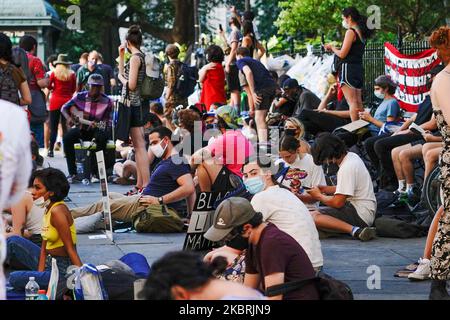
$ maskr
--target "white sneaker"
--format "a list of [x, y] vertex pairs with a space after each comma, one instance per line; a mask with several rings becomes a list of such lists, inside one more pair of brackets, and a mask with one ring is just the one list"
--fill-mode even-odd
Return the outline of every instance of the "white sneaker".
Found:
[[91, 182], [92, 184], [97, 183], [101, 182], [100, 181], [99, 179], [93, 176], [91, 178]]
[[430, 278], [431, 271], [430, 266], [430, 260], [428, 259], [424, 259], [420, 258], [419, 260], [419, 264], [416, 270], [412, 273], [408, 275], [408, 279], [413, 280], [426, 280]]

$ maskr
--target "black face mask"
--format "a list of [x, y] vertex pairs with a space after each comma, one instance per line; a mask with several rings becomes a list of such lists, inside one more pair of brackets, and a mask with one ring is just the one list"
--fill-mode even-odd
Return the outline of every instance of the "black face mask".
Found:
[[284, 130], [286, 135], [289, 136], [295, 136], [296, 134], [296, 129], [286, 129]]
[[225, 242], [225, 244], [229, 247], [239, 250], [243, 250], [248, 249], [249, 245], [248, 238], [245, 238], [240, 235], [240, 234], [236, 236], [236, 237], [229, 241]]

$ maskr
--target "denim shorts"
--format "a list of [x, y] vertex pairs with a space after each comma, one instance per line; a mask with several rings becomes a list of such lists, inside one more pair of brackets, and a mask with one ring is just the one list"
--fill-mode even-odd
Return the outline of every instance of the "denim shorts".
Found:
[[67, 272], [67, 268], [72, 265], [72, 263], [69, 257], [62, 257], [47, 255], [45, 262], [45, 270], [47, 271], [51, 271], [52, 267], [52, 258], [56, 259], [57, 264], [60, 276], [66, 274]]

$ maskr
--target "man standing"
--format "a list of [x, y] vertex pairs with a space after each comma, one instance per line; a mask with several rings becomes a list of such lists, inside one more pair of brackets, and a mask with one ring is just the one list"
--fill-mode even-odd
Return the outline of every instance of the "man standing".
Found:
[[259, 142], [267, 142], [268, 137], [266, 117], [269, 109], [275, 97], [277, 85], [269, 72], [261, 62], [251, 58], [249, 49], [244, 47], [238, 48], [236, 53], [237, 59], [236, 65], [245, 75], [249, 88], [254, 100], [255, 110], [250, 110], [250, 115], [254, 114], [256, 123]]
[[[0, 212], [5, 208], [10, 207], [21, 199], [27, 187], [32, 165], [30, 143], [30, 130], [25, 112], [15, 105], [0, 99], [0, 203]], [[0, 217], [0, 300], [5, 300], [5, 285], [3, 271], [3, 263], [6, 257], [6, 241], [4, 237], [4, 232], [3, 219]]]
[[41, 60], [35, 56], [37, 52], [37, 42], [35, 38], [29, 35], [25, 35], [20, 40], [19, 47], [27, 52], [28, 64], [31, 76], [28, 80], [28, 84], [31, 92], [32, 102], [28, 109], [31, 114], [30, 125], [31, 123], [31, 130], [35, 133], [36, 140], [41, 148], [44, 147], [44, 124], [48, 116], [46, 105], [45, 96], [41, 89], [47, 88], [49, 84], [49, 80], [46, 76], [45, 68]]
[[111, 116], [113, 108], [112, 100], [102, 92], [104, 84], [102, 76], [98, 74], [94, 74], [89, 77], [87, 83], [89, 86], [89, 91], [80, 92], [62, 107], [61, 111], [68, 122], [69, 126], [73, 126], [74, 122], [79, 122], [80, 127], [75, 127], [70, 130], [64, 135], [63, 140], [64, 150], [68, 167], [69, 175], [68, 179], [71, 184], [77, 177], [74, 143], [79, 143], [80, 139], [87, 140], [95, 139], [97, 151], [105, 150], [107, 142], [109, 129], [111, 128]]
[[[255, 289], [262, 288], [266, 290], [273, 286], [295, 281], [315, 278], [315, 272], [308, 256], [304, 250], [295, 239], [279, 229], [272, 223], [263, 222], [263, 215], [255, 211], [249, 201], [242, 198], [232, 197], [223, 201], [216, 210], [214, 217], [214, 225], [203, 235], [207, 239], [213, 241], [238, 242], [242, 244], [242, 249], [247, 249], [245, 260], [246, 267], [244, 284]], [[319, 300], [318, 291], [314, 283], [309, 283], [301, 288], [293, 290], [289, 293], [277, 295], [269, 298], [275, 300]]]
[[104, 79], [105, 87], [104, 93], [107, 95], [111, 95], [116, 85], [116, 82], [113, 69], [110, 65], [104, 63], [102, 55], [98, 52], [98, 65], [100, 69], [100, 73], [101, 73]]
[[98, 64], [99, 56], [98, 52], [94, 50], [89, 53], [88, 60], [87, 64], [84, 65], [80, 67], [77, 73], [77, 92], [85, 91], [89, 91], [88, 83], [87, 83], [90, 76], [94, 74], [98, 74], [102, 75], [101, 70]]

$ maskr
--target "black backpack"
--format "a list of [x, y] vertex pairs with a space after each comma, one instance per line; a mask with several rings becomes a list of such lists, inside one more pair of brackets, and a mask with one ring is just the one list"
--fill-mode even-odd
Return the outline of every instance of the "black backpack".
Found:
[[320, 300], [353, 300], [353, 296], [351, 288], [345, 283], [335, 279], [321, 271], [318, 276], [313, 278], [295, 281], [290, 282], [278, 285], [272, 286], [266, 289], [265, 295], [268, 297], [275, 296], [297, 290], [312, 282], [315, 283], [319, 292]]
[[15, 104], [19, 104], [20, 100], [18, 91], [19, 89], [12, 76], [14, 66], [12, 64], [8, 63], [5, 68], [0, 67], [0, 99], [5, 100], [11, 102]]
[[191, 67], [184, 63], [179, 62], [179, 66], [177, 76], [177, 81], [175, 86], [175, 90], [178, 96], [184, 99], [188, 98], [194, 91], [197, 83], [198, 75], [198, 71], [196, 67]]

